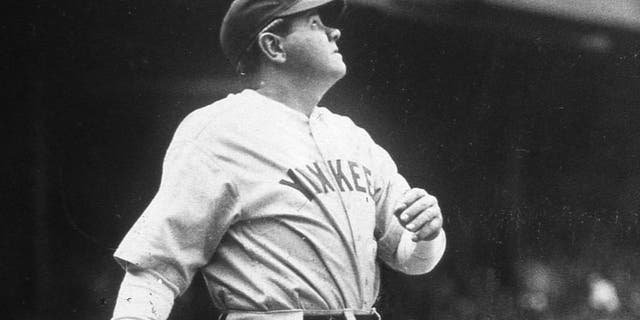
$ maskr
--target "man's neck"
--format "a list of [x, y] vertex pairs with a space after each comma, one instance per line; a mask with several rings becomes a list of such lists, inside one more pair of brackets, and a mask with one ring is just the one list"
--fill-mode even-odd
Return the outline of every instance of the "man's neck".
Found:
[[271, 76], [262, 81], [257, 91], [261, 94], [281, 103], [304, 114], [308, 117], [312, 112], [326, 92], [331, 87], [318, 81], [310, 81], [307, 79], [296, 79], [285, 77]]

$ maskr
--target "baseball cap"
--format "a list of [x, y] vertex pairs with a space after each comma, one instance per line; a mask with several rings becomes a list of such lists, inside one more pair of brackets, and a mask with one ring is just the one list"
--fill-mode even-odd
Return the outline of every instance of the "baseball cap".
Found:
[[234, 0], [231, 4], [223, 20], [220, 32], [220, 41], [223, 52], [232, 65], [236, 67], [244, 55], [254, 43], [259, 32], [272, 21], [277, 18], [283, 17], [309, 10], [315, 8], [322, 7], [327, 9], [327, 17], [331, 20], [337, 20], [344, 10], [345, 4], [345, 0]]

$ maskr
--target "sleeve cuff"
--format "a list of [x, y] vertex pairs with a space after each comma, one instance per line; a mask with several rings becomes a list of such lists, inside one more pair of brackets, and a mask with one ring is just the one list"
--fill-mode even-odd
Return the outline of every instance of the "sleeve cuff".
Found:
[[443, 229], [436, 238], [430, 241], [423, 241], [417, 242], [411, 241], [412, 233], [408, 232], [403, 232], [398, 247], [396, 255], [397, 262], [396, 269], [406, 274], [415, 275], [424, 274], [430, 272], [439, 262], [444, 254], [446, 246], [446, 235]]
[[167, 319], [173, 306], [177, 288], [166, 281], [153, 271], [133, 268], [128, 268], [121, 285], [113, 315], [112, 320], [144, 319], [163, 320]]

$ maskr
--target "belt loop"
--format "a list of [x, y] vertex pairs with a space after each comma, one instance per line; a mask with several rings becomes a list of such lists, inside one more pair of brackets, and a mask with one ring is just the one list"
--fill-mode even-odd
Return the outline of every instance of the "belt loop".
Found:
[[376, 316], [377, 320], [381, 320], [381, 316], [377, 311], [375, 307], [373, 307], [372, 310], [373, 314]]
[[353, 310], [344, 310], [344, 316], [346, 320], [356, 320]]

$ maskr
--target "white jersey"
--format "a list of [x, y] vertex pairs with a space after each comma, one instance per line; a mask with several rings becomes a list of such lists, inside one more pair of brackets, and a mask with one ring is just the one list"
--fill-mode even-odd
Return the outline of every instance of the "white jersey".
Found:
[[371, 308], [377, 297], [380, 281], [376, 257], [397, 268], [394, 254], [403, 231], [392, 211], [396, 201], [409, 187], [389, 155], [347, 117], [337, 115], [324, 108], [316, 107], [309, 117], [252, 90], [246, 90], [193, 112], [181, 123], [169, 147], [164, 161], [161, 185], [156, 196], [123, 240], [115, 254], [120, 263], [128, 262], [155, 271], [184, 291], [197, 271], [201, 270], [216, 306], [222, 310], [266, 311], [299, 309], [328, 310]]

